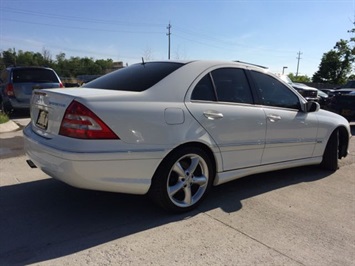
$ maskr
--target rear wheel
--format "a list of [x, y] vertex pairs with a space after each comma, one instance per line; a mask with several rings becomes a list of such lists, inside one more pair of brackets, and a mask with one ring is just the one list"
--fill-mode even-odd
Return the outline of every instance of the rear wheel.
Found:
[[340, 167], [338, 167], [339, 147], [339, 131], [335, 130], [331, 135], [328, 141], [325, 151], [323, 155], [323, 159], [321, 163], [321, 167], [328, 170], [335, 171]]
[[211, 186], [214, 172], [210, 158], [204, 150], [196, 147], [184, 147], [177, 150], [167, 157], [161, 164], [154, 175], [150, 192], [152, 199], [162, 207], [167, 210], [175, 212], [183, 212], [191, 210], [197, 206], [205, 197]]

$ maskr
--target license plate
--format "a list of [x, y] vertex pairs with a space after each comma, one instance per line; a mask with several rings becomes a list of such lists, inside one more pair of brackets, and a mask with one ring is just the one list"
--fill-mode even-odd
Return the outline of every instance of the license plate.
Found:
[[343, 109], [341, 113], [341, 115], [351, 115], [351, 113], [352, 113], [350, 109]]
[[40, 110], [36, 121], [36, 125], [40, 128], [44, 130], [46, 130], [48, 125], [48, 112], [44, 110]]

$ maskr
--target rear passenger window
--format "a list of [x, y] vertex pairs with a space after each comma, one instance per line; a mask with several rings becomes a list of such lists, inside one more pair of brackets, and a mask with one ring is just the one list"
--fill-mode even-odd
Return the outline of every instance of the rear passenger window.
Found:
[[216, 87], [217, 97], [218, 101], [229, 102], [253, 104], [253, 99], [248, 81], [245, 74], [243, 69], [229, 68], [222, 68], [224, 69], [219, 69], [212, 71], [212, 76], [214, 83]]
[[216, 97], [213, 85], [209, 74], [208, 74], [202, 78], [198, 83], [194, 89], [191, 96], [191, 100], [211, 101], [216, 101]]

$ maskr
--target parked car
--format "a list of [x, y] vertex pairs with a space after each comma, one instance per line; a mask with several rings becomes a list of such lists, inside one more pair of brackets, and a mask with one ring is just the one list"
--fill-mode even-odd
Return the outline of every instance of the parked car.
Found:
[[31, 96], [34, 89], [53, 88], [62, 88], [63, 86], [61, 80], [53, 69], [44, 67], [9, 67], [1, 72], [0, 81], [0, 102], [1, 112], [10, 113], [14, 110], [21, 109], [29, 109]]
[[335, 89], [327, 89], [324, 88], [320, 89], [320, 90], [325, 93], [330, 97], [334, 96], [336, 91]]
[[294, 88], [308, 101], [315, 101], [317, 102], [319, 100], [318, 95], [318, 91], [317, 89], [301, 83], [294, 83], [289, 77], [285, 75], [281, 75], [280, 77], [283, 81], [287, 83]]
[[335, 90], [334, 95], [345, 95], [355, 91], [355, 88], [340, 88], [342, 89]]
[[[329, 110], [341, 115], [346, 118], [349, 122], [355, 120], [355, 89], [352, 89], [352, 91], [348, 92], [347, 88], [346, 90], [341, 93], [339, 93], [332, 97], [331, 101], [328, 106]], [[346, 89], [339, 89], [341, 90], [345, 90]]]
[[340, 87], [342, 88], [351, 88], [355, 89], [355, 80], [350, 80], [344, 85]]
[[331, 101], [331, 98], [333, 98], [326, 93], [320, 90], [319, 89], [317, 94], [318, 96], [318, 101], [317, 101], [320, 105], [322, 109], [328, 109], [328, 106]]
[[137, 194], [147, 194], [162, 207], [171, 211], [180, 212], [192, 210], [204, 199], [211, 187], [248, 175], [304, 165], [319, 165], [334, 172], [338, 167], [338, 159], [347, 156], [349, 141], [351, 136], [349, 122], [339, 115], [320, 109], [318, 103], [306, 101], [298, 92], [265, 69], [243, 63], [218, 61], [164, 61], [135, 64], [108, 74], [78, 88], [35, 90], [32, 97], [31, 122], [24, 130], [24, 147], [29, 158], [28, 162], [31, 167], [38, 167], [48, 175], [75, 187], [106, 191]]

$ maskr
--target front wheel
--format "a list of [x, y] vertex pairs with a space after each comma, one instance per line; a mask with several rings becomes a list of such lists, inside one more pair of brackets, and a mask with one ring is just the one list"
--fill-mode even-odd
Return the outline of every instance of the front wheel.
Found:
[[175, 212], [183, 212], [191, 210], [197, 206], [205, 197], [211, 186], [214, 175], [214, 168], [212, 165], [211, 160], [205, 151], [197, 147], [184, 147], [177, 150], [167, 157], [163, 161], [157, 170], [153, 178], [150, 193], [151, 198], [162, 207], [167, 210]]
[[323, 159], [321, 163], [321, 167], [328, 170], [335, 171], [340, 167], [338, 167], [339, 149], [339, 131], [335, 130], [331, 135], [329, 139], [323, 155]]

